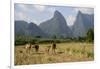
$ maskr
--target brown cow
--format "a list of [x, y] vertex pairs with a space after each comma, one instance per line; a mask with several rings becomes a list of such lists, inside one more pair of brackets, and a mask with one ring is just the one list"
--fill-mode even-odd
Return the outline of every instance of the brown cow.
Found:
[[51, 48], [52, 54], [55, 54], [56, 53], [55, 49], [56, 51], [56, 43], [51, 44], [53, 45], [46, 46], [46, 49], [45, 49], [48, 54]]
[[53, 43], [52, 46], [52, 53], [55, 54], [56, 53], [55, 49], [56, 51], [56, 43]]
[[37, 44], [34, 45], [35, 51], [36, 52], [40, 51], [39, 50], [39, 45]]

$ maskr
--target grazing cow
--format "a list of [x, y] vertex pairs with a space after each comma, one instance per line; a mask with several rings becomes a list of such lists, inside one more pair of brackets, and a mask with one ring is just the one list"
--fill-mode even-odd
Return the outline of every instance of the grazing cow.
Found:
[[38, 52], [39, 50], [39, 45], [37, 44], [35, 44], [33, 48], [35, 48], [35, 52]]
[[56, 51], [56, 43], [54, 43], [50, 46], [51, 45], [47, 46], [46, 47], [46, 51], [48, 54], [51, 48], [52, 54], [55, 54], [56, 53], [55, 49]]
[[30, 51], [32, 47], [33, 46], [29, 43], [25, 45], [26, 52], [29, 52], [30, 54]]
[[56, 50], [56, 43], [53, 43], [52, 46], [52, 53], [56, 54], [54, 53], [56, 53], [55, 48]]

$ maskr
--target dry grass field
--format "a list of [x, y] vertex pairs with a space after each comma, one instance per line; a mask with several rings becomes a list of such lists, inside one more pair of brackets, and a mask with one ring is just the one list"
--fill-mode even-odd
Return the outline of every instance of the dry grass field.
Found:
[[46, 50], [46, 48], [51, 44], [39, 44], [40, 47], [39, 50], [38, 54], [37, 51], [36, 53], [33, 47], [30, 51], [30, 53], [28, 52], [26, 52], [25, 45], [15, 46], [15, 50], [14, 54], [15, 53], [14, 57], [14, 61], [15, 65], [23, 65], [36, 64], [40, 64], [55, 63], [69, 62], [73, 62], [78, 61], [76, 62], [83, 61], [90, 61], [94, 60], [94, 47], [93, 43], [82, 43], [78, 42], [76, 43], [72, 42], [70, 43], [61, 43], [57, 44], [57, 47], [56, 52], [57, 53], [53, 54], [51, 48], [48, 54]]

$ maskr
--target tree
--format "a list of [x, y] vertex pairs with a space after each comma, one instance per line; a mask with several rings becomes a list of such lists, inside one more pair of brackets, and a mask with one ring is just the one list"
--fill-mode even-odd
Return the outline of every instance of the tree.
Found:
[[41, 36], [34, 36], [37, 38], [41, 38]]
[[93, 42], [94, 40], [94, 30], [93, 29], [89, 29], [87, 33], [87, 37], [86, 38], [88, 42]]
[[83, 42], [86, 40], [86, 37], [83, 37], [79, 36], [78, 39], [78, 41]]

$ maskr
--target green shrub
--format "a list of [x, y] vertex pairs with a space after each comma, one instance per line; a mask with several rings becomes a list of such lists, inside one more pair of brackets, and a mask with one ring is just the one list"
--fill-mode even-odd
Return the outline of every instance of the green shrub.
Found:
[[94, 53], [90, 52], [87, 52], [87, 57], [94, 57]]

